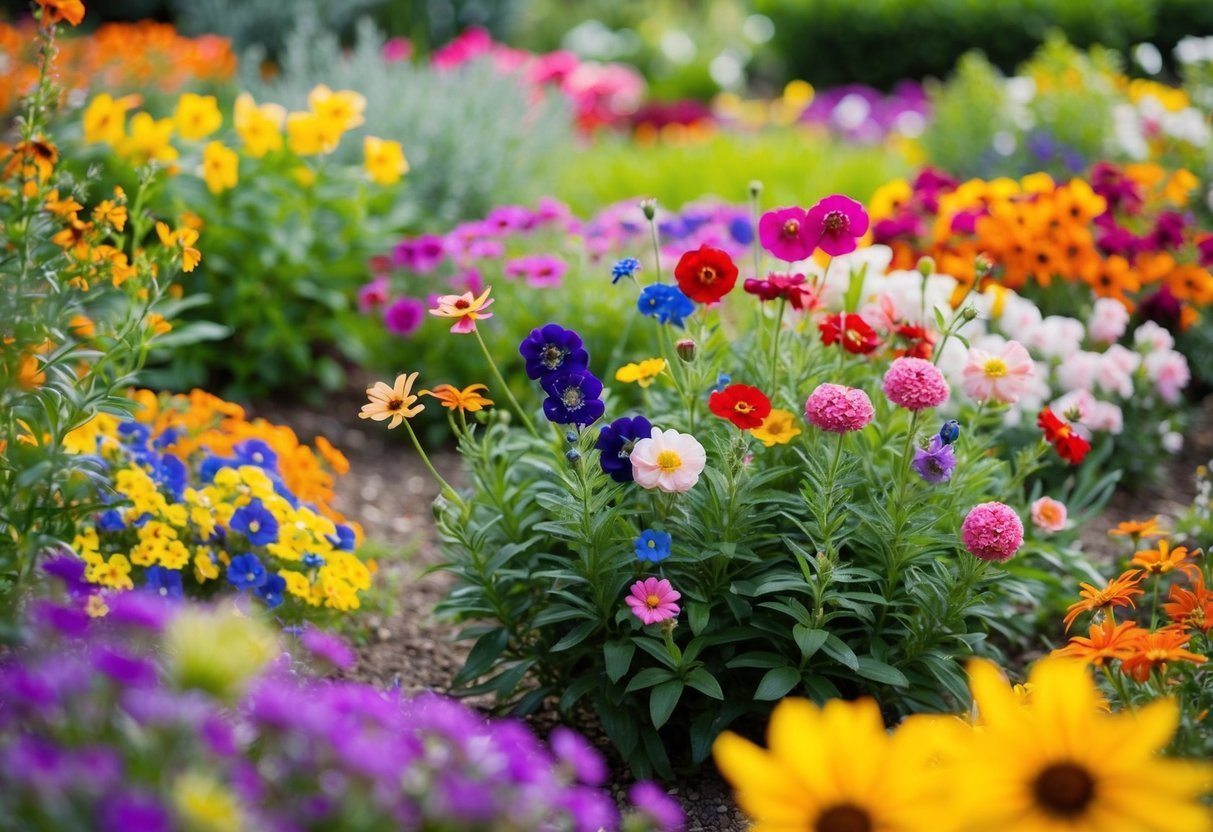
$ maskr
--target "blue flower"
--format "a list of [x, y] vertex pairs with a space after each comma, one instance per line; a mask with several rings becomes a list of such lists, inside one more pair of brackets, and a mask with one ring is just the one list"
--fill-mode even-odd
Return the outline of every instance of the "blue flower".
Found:
[[676, 287], [668, 284], [653, 284], [642, 289], [637, 305], [640, 312], [648, 317], [655, 317], [660, 323], [671, 323], [679, 327], [683, 327], [685, 317], [693, 313], [695, 309], [694, 303]]
[[177, 429], [169, 427], [164, 429], [160, 435], [153, 441], [153, 447], [157, 450], [162, 451], [177, 442], [180, 436], [180, 432]]
[[595, 445], [600, 453], [599, 459], [602, 470], [618, 483], [633, 482], [633, 471], [630, 459], [630, 454], [636, 442], [651, 436], [652, 426], [649, 420], [643, 416], [616, 418], [612, 423], [602, 428]]
[[162, 597], [179, 599], [184, 596], [181, 572], [158, 565], [153, 565], [147, 569], [145, 575], [147, 580], [144, 588]]
[[188, 470], [184, 463], [176, 456], [166, 453], [153, 463], [152, 468], [153, 479], [168, 490], [178, 502], [182, 501], [185, 487], [187, 483]]
[[917, 449], [912, 465], [925, 482], [937, 484], [948, 480], [957, 463], [954, 455], [953, 446], [944, 443], [940, 436], [936, 435], [932, 437], [926, 449]]
[[262, 546], [275, 542], [278, 538], [279, 525], [277, 520], [271, 512], [267, 509], [259, 498], [255, 498], [234, 513], [230, 523], [231, 530], [243, 533], [252, 545]]
[[744, 246], [749, 245], [753, 242], [754, 236], [753, 227], [749, 218], [742, 216], [738, 216], [730, 220], [727, 227], [730, 235], [736, 243]]
[[575, 331], [565, 329], [557, 324], [550, 323], [541, 328], [533, 330], [520, 344], [519, 351], [526, 363], [526, 373], [530, 379], [541, 379], [554, 374], [587, 369], [589, 357], [581, 338]]
[[960, 434], [960, 426], [957, 420], [953, 419], [945, 421], [939, 432], [939, 436], [943, 444], [950, 445], [956, 442]]
[[550, 375], [542, 379], [541, 386], [548, 396], [543, 403], [544, 414], [549, 421], [559, 424], [589, 425], [602, 416], [605, 410], [604, 404], [599, 398], [603, 389], [602, 382], [587, 370], [575, 370], [557, 375]]
[[105, 532], [116, 532], [124, 530], [126, 526], [119, 511], [111, 509], [105, 511], [98, 515], [96, 522], [98, 530]]
[[731, 383], [732, 380], [730, 375], [726, 374], [720, 374], [717, 379], [710, 392], [720, 392]]
[[618, 261], [612, 268], [612, 285], [617, 284], [621, 279], [634, 277], [635, 273], [640, 270], [641, 266], [640, 262], [634, 258], [625, 258]]
[[348, 551], [353, 551], [356, 543], [356, 536], [354, 530], [350, 526], [343, 524], [338, 524], [336, 527], [336, 535], [328, 537], [329, 542], [337, 549]]
[[219, 470], [229, 467], [239, 467], [240, 461], [234, 458], [228, 458], [211, 455], [207, 457], [200, 463], [198, 471], [200, 481], [204, 484], [212, 483]]
[[228, 582], [240, 589], [255, 589], [263, 585], [269, 578], [264, 567], [254, 554], [243, 554], [232, 557], [227, 570]]
[[644, 531], [635, 539], [634, 544], [636, 555], [639, 560], [654, 563], [659, 563], [669, 557], [672, 538], [668, 533], [650, 529]]
[[688, 228], [681, 218], [674, 217], [669, 219], [663, 220], [658, 223], [658, 230], [661, 237], [676, 241], [680, 240], [686, 236], [689, 232]]
[[249, 439], [235, 445], [233, 449], [241, 463], [253, 465], [269, 469], [275, 469], [277, 464], [277, 455], [267, 443], [258, 439]]
[[119, 424], [117, 429], [120, 436], [124, 437], [134, 448], [145, 450], [150, 436], [150, 429], [146, 426], [137, 422], [127, 421]]
[[326, 560], [323, 556], [313, 553], [305, 553], [302, 559], [302, 563], [307, 567], [312, 568], [318, 568], [325, 565]]
[[255, 590], [257, 595], [264, 601], [269, 608], [274, 608], [280, 605], [283, 600], [283, 596], [286, 586], [285, 579], [279, 575], [275, 574], [267, 577], [262, 585]]

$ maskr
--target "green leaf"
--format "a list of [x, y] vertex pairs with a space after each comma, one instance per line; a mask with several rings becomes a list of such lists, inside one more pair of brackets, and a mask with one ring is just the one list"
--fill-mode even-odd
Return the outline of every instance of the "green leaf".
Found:
[[691, 671], [686, 678], [686, 684], [715, 699], [724, 700], [724, 694], [718, 682], [712, 674], [702, 667], [698, 667]]
[[604, 644], [604, 654], [605, 668], [608, 676], [612, 682], [617, 682], [628, 672], [635, 652], [635, 645], [629, 641], [611, 641]]
[[869, 656], [858, 657], [856, 672], [861, 676], [873, 681], [898, 687], [909, 687], [909, 682], [904, 673], [896, 668]]
[[678, 680], [673, 680], [662, 683], [654, 688], [650, 696], [650, 714], [654, 728], [660, 729], [669, 719], [684, 690], [684, 683]]
[[503, 628], [498, 628], [483, 635], [471, 649], [464, 666], [454, 678], [452, 683], [456, 686], [463, 685], [480, 677], [494, 664], [509, 642], [509, 632]]
[[760, 682], [753, 697], [755, 700], [768, 701], [780, 699], [800, 683], [800, 674], [798, 670], [792, 667], [784, 666], [769, 670]]
[[598, 621], [585, 621], [578, 625], [557, 642], [550, 650], [550, 652], [560, 652], [571, 648], [579, 644], [591, 635], [599, 626]]
[[560, 699], [559, 706], [562, 712], [566, 713], [587, 693], [599, 686], [600, 679], [597, 675], [589, 674], [578, 679], [566, 688]]
[[624, 691], [629, 693], [662, 683], [674, 678], [673, 672], [664, 668], [646, 668], [638, 673], [631, 680]]
[[798, 623], [793, 628], [793, 636], [805, 660], [811, 658], [824, 644], [830, 634], [823, 630], [810, 628]]
[[687, 604], [688, 614], [688, 620], [693, 635], [699, 635], [707, 626], [710, 619], [710, 605], [704, 602], [696, 601], [692, 601]]
[[857, 671], [859, 666], [857, 657], [851, 648], [835, 635], [829, 634], [827, 638], [823, 643], [821, 649], [828, 656], [853, 671]]

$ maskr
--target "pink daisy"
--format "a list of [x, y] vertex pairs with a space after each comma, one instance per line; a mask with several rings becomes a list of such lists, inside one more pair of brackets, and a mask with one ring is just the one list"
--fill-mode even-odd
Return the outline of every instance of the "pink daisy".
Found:
[[681, 609], [675, 602], [681, 598], [680, 593], [674, 590], [668, 580], [650, 577], [642, 581], [638, 581], [631, 586], [630, 594], [624, 599], [633, 612], [645, 625], [659, 623], [677, 616]]

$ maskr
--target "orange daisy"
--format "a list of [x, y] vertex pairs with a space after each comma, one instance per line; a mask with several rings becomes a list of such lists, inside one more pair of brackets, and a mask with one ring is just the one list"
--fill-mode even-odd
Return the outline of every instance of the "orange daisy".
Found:
[[1207, 661], [1206, 657], [1185, 649], [1190, 641], [1190, 635], [1178, 628], [1167, 627], [1153, 632], [1146, 633], [1139, 637], [1134, 654], [1122, 661], [1122, 671], [1139, 682], [1146, 682], [1152, 671], [1156, 669], [1165, 672], [1166, 666], [1169, 662], [1184, 661], [1200, 664]]
[[1109, 531], [1109, 536], [1129, 536], [1135, 541], [1140, 539], [1165, 536], [1166, 532], [1159, 526], [1159, 516], [1142, 521], [1124, 521]]
[[1145, 632], [1133, 621], [1125, 621], [1118, 624], [1109, 615], [1099, 624], [1091, 624], [1088, 637], [1072, 637], [1066, 646], [1053, 651], [1053, 655], [1071, 657], [1101, 667], [1113, 660], [1123, 660], [1133, 655], [1136, 649], [1136, 644]]
[[1201, 573], [1196, 565], [1188, 561], [1189, 551], [1186, 547], [1171, 548], [1166, 538], [1158, 540], [1157, 548], [1137, 551], [1129, 565], [1142, 568], [1146, 574], [1162, 575], [1175, 570], [1180, 570], [1196, 579]]
[[1081, 583], [1079, 595], [1082, 599], [1068, 608], [1064, 621], [1067, 631], [1078, 616], [1085, 612], [1109, 609], [1121, 606], [1136, 607], [1133, 598], [1145, 593], [1138, 585], [1143, 576], [1138, 570], [1130, 570], [1108, 582], [1106, 587], [1100, 589], [1089, 583]]
[[487, 392], [488, 388], [485, 384], [478, 383], [467, 386], [461, 390], [449, 384], [442, 384], [437, 386], [432, 390], [420, 390], [420, 395], [430, 396], [439, 399], [442, 406], [452, 410], [458, 410], [466, 412], [476, 412], [487, 406], [495, 403], [481, 395], [479, 391]]
[[1202, 577], [1198, 576], [1194, 589], [1190, 590], [1180, 585], [1172, 585], [1169, 594], [1169, 602], [1161, 605], [1162, 609], [1175, 624], [1185, 628], [1198, 630], [1207, 635], [1213, 627], [1213, 593], [1206, 588]]

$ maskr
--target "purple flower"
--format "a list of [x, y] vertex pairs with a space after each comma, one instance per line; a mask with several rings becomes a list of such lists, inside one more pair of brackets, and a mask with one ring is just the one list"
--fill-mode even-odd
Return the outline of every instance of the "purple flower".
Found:
[[928, 447], [924, 449], [920, 448], [916, 450], [912, 465], [925, 482], [937, 484], [948, 480], [957, 463], [954, 454], [953, 446], [944, 442], [940, 435], [936, 434], [931, 439]]
[[587, 369], [589, 357], [581, 338], [575, 331], [565, 329], [557, 324], [550, 323], [541, 328], [533, 330], [521, 343], [519, 347], [520, 354], [525, 359], [527, 377], [533, 379], [541, 379], [553, 374]]
[[630, 454], [636, 442], [642, 439], [649, 438], [652, 432], [652, 426], [649, 420], [643, 416], [618, 418], [601, 429], [595, 446], [600, 452], [599, 460], [603, 471], [615, 481], [621, 483], [633, 481], [633, 470], [630, 459]]
[[95, 646], [92, 651], [91, 657], [93, 666], [99, 671], [124, 686], [135, 688], [153, 685], [157, 676], [155, 666], [148, 660], [127, 655], [105, 646]]
[[598, 832], [598, 830], [616, 828], [619, 822], [618, 812], [612, 800], [600, 790], [588, 787], [575, 787], [566, 791], [563, 796], [563, 808], [572, 818], [576, 832]]
[[92, 589], [84, 578], [86, 567], [84, 561], [70, 554], [58, 554], [43, 563], [40, 568], [47, 574], [62, 582], [66, 591], [73, 596], [87, 595]]
[[383, 315], [386, 329], [392, 334], [407, 338], [413, 335], [422, 325], [426, 316], [426, 305], [419, 300], [409, 297], [400, 297], [385, 307]]
[[108, 798], [102, 805], [97, 817], [100, 832], [130, 832], [135, 829], [141, 832], [172, 832], [173, 827], [168, 812], [154, 797], [134, 792], [126, 792]]
[[1164, 211], [1158, 216], [1154, 230], [1146, 237], [1148, 245], [1157, 250], [1178, 249], [1184, 245], [1184, 233], [1187, 223], [1186, 219], [1182, 214], [1172, 211]]
[[276, 471], [278, 458], [276, 453], [269, 444], [262, 440], [256, 439], [249, 439], [236, 444], [233, 449], [241, 463], [252, 465]]
[[564, 275], [568, 268], [567, 263], [560, 258], [548, 255], [531, 255], [511, 260], [506, 263], [504, 272], [507, 277], [514, 278], [524, 278], [527, 284], [534, 288], [552, 288], [560, 286]]
[[250, 543], [255, 546], [264, 546], [277, 541], [279, 529], [278, 521], [272, 512], [267, 509], [259, 498], [254, 498], [247, 504], [239, 509], [233, 514], [229, 525], [231, 530], [245, 535]]
[[549, 740], [550, 748], [558, 760], [570, 768], [576, 780], [586, 785], [597, 786], [605, 782], [608, 776], [608, 772], [604, 759], [582, 735], [564, 726], [557, 726], [551, 733]]
[[633, 784], [628, 793], [629, 802], [663, 832], [680, 832], [685, 826], [685, 815], [679, 803], [657, 784], [649, 781], [643, 781]]
[[354, 652], [339, 636], [319, 630], [308, 629], [301, 634], [300, 641], [303, 646], [312, 656], [326, 662], [339, 670], [348, 670], [355, 664], [356, 656]]
[[46, 739], [31, 735], [22, 735], [13, 740], [8, 746], [0, 749], [0, 762], [5, 772], [19, 782], [39, 786], [53, 788], [61, 788], [67, 784], [61, 782], [68, 773], [64, 765], [64, 754], [58, 746]]
[[1213, 266], [1213, 235], [1209, 235], [1200, 239], [1197, 244], [1199, 263], [1202, 267], [1208, 267]]
[[82, 610], [78, 608], [62, 606], [46, 599], [35, 602], [33, 609], [35, 619], [42, 625], [71, 638], [79, 638], [85, 634], [89, 626], [90, 620], [88, 615]]
[[413, 244], [412, 261], [411, 268], [421, 274], [428, 274], [438, 267], [446, 257], [446, 251], [443, 237], [431, 234], [427, 234], [416, 239]]
[[805, 220], [810, 238], [814, 240], [815, 246], [830, 256], [837, 256], [849, 253], [857, 249], [856, 241], [867, 232], [869, 225], [869, 216], [861, 204], [843, 195], [830, 195], [821, 200], [808, 210]]
[[105, 619], [109, 624], [125, 625], [145, 630], [158, 631], [162, 629], [173, 613], [173, 609], [158, 595], [128, 592], [118, 594], [106, 599], [110, 610]]
[[603, 415], [606, 407], [599, 397], [603, 389], [602, 382], [587, 370], [572, 370], [546, 376], [541, 381], [541, 386], [548, 396], [543, 403], [544, 416], [553, 423], [584, 426], [592, 423]]

